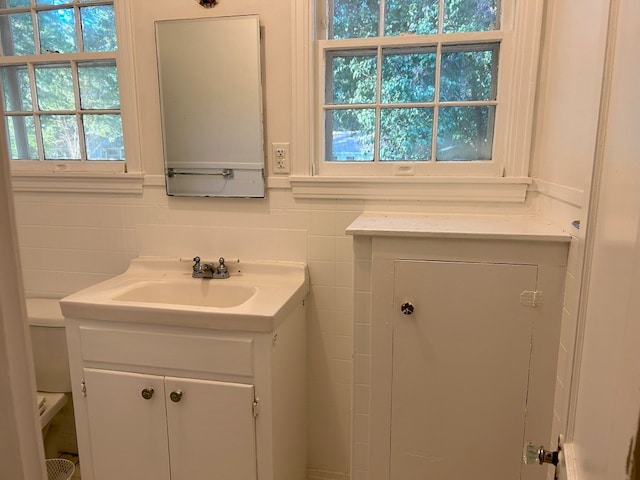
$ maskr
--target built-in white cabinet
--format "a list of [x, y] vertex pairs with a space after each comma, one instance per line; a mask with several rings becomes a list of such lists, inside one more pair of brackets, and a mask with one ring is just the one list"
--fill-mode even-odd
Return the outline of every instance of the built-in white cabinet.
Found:
[[180, 326], [179, 318], [174, 326], [67, 318], [67, 329], [75, 411], [83, 480], [255, 480], [299, 480], [306, 477], [305, 348], [305, 310], [302, 303], [279, 322], [275, 332], [260, 332]]
[[151, 478], [158, 480], [177, 478], [207, 478], [207, 472], [216, 472], [218, 478], [245, 480], [255, 479], [257, 474], [255, 443], [255, 398], [253, 385], [141, 374], [127, 372], [85, 368], [84, 375], [88, 421], [92, 439], [93, 465], [96, 480], [120, 478]]
[[461, 479], [488, 480], [544, 480], [546, 469], [522, 463], [522, 450], [529, 439], [539, 445], [550, 443], [566, 263], [570, 236], [560, 230], [527, 217], [512, 219], [501, 217], [439, 217], [391, 215], [364, 215], [349, 228], [354, 237], [355, 272], [354, 405], [352, 475], [357, 478], [373, 480]]

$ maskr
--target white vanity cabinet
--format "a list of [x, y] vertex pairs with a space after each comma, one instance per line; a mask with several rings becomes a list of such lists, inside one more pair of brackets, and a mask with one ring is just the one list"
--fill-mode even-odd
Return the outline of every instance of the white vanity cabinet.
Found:
[[255, 429], [253, 407], [255, 398], [253, 385], [162, 376], [86, 368], [84, 372], [88, 421], [92, 439], [92, 460], [96, 479], [131, 478], [152, 478], [158, 480], [174, 478], [213, 478], [206, 472], [215, 472], [219, 478], [248, 480], [256, 478]]
[[373, 480], [439, 479], [510, 480], [519, 479], [544, 480], [547, 469], [522, 464], [522, 449], [528, 440], [540, 445], [550, 443], [562, 305], [562, 295], [570, 236], [559, 229], [531, 218], [383, 215], [360, 216], [347, 230], [354, 235], [355, 274], [354, 385], [354, 408], [352, 477]]
[[305, 320], [304, 307], [302, 302], [271, 332], [221, 330], [193, 327], [67, 318], [67, 333], [82, 473], [83, 480], [255, 480], [300, 480], [306, 476], [305, 407]]

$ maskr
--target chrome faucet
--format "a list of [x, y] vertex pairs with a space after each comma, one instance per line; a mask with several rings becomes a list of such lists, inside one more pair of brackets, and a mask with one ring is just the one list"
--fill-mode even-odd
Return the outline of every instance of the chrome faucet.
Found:
[[194, 264], [192, 268], [192, 278], [215, 279], [224, 279], [230, 276], [223, 257], [220, 257], [218, 261], [218, 266], [213, 263], [201, 263], [201, 258], [197, 256], [193, 258]]

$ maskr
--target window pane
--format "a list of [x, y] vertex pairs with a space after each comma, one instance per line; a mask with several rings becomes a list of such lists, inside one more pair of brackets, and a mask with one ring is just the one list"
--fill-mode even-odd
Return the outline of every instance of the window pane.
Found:
[[4, 97], [4, 105], [5, 111], [32, 111], [32, 105], [30, 85], [27, 67], [23, 65], [21, 66], [16, 66], [2, 67], [2, 89]]
[[426, 102], [433, 101], [435, 88], [435, 68], [436, 60], [435, 49], [426, 49], [407, 51], [389, 49], [383, 51], [381, 102], [387, 103]]
[[75, 115], [44, 115], [40, 117], [41, 121], [44, 150], [44, 156], [46, 160], [56, 160], [60, 159], [73, 160], [80, 160], [80, 150], [77, 124]]
[[36, 3], [38, 5], [53, 5], [68, 4], [72, 3], [73, 0], [37, 0]]
[[32, 116], [7, 116], [5, 120], [9, 145], [10, 158], [14, 160], [19, 160], [24, 159], [28, 160], [33, 159], [38, 159], [38, 154], [34, 120]]
[[80, 92], [81, 106], [82, 109], [119, 109], [120, 105], [117, 72], [114, 62], [103, 63], [99, 62], [94, 63], [82, 63], [78, 65], [78, 71]]
[[0, 40], [2, 43], [2, 51], [4, 56], [21, 55], [31, 55], [35, 54], [34, 32], [30, 13], [16, 13], [18, 14], [0, 15], [0, 29], [2, 33]]
[[59, 10], [44, 11], [38, 12], [38, 19], [40, 38], [40, 47], [42, 53], [50, 52], [61, 53], [76, 52], [75, 20], [74, 16], [73, 9], [57, 9]]
[[497, 56], [497, 47], [490, 47], [482, 50], [474, 51], [443, 52], [441, 62], [440, 100], [445, 101], [495, 100], [496, 96]]
[[445, 161], [491, 160], [492, 155], [493, 127], [495, 113], [495, 106], [480, 106], [478, 107], [442, 107], [439, 111], [437, 143], [437, 161]]
[[121, 118], [120, 115], [113, 115], [84, 115], [83, 120], [88, 160], [124, 160], [124, 150]]
[[438, 32], [438, 0], [387, 0], [385, 3], [385, 35], [390, 36], [394, 36], [407, 33], [414, 34], [433, 34]]
[[326, 102], [330, 104], [355, 104], [374, 103], [376, 96], [376, 55], [336, 55], [328, 53], [329, 73], [332, 77], [327, 82]]
[[446, 33], [484, 31], [494, 30], [499, 28], [498, 23], [498, 9], [497, 5], [500, 0], [444, 0], [443, 32]]
[[8, 0], [6, 4], [7, 8], [24, 7], [28, 7], [30, 4], [29, 0]]
[[371, 37], [378, 36], [379, 4], [378, 0], [333, 0], [333, 13], [332, 20], [328, 37], [337, 39], [352, 38]]
[[380, 161], [397, 161], [408, 160], [415, 161], [431, 159], [432, 132], [433, 128], [433, 108], [405, 108], [403, 109], [382, 109], [381, 114], [380, 141]]
[[41, 110], [75, 110], [75, 102], [73, 88], [72, 75], [70, 66], [55, 65], [37, 66], [35, 69], [38, 105]]
[[84, 51], [116, 51], [117, 47], [114, 10], [113, 5], [104, 5], [102, 6], [97, 6], [81, 8], [82, 32]]
[[330, 110], [326, 112], [325, 129], [327, 133], [326, 150], [326, 158], [330, 161], [373, 161], [375, 122], [375, 109], [350, 109], [348, 110]]

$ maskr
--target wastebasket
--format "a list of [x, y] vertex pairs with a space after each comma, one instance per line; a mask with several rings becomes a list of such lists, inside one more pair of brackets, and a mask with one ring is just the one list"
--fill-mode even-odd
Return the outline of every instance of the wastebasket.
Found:
[[70, 480], [75, 470], [75, 466], [73, 462], [69, 460], [57, 458], [55, 459], [49, 459], [45, 460], [48, 480]]

